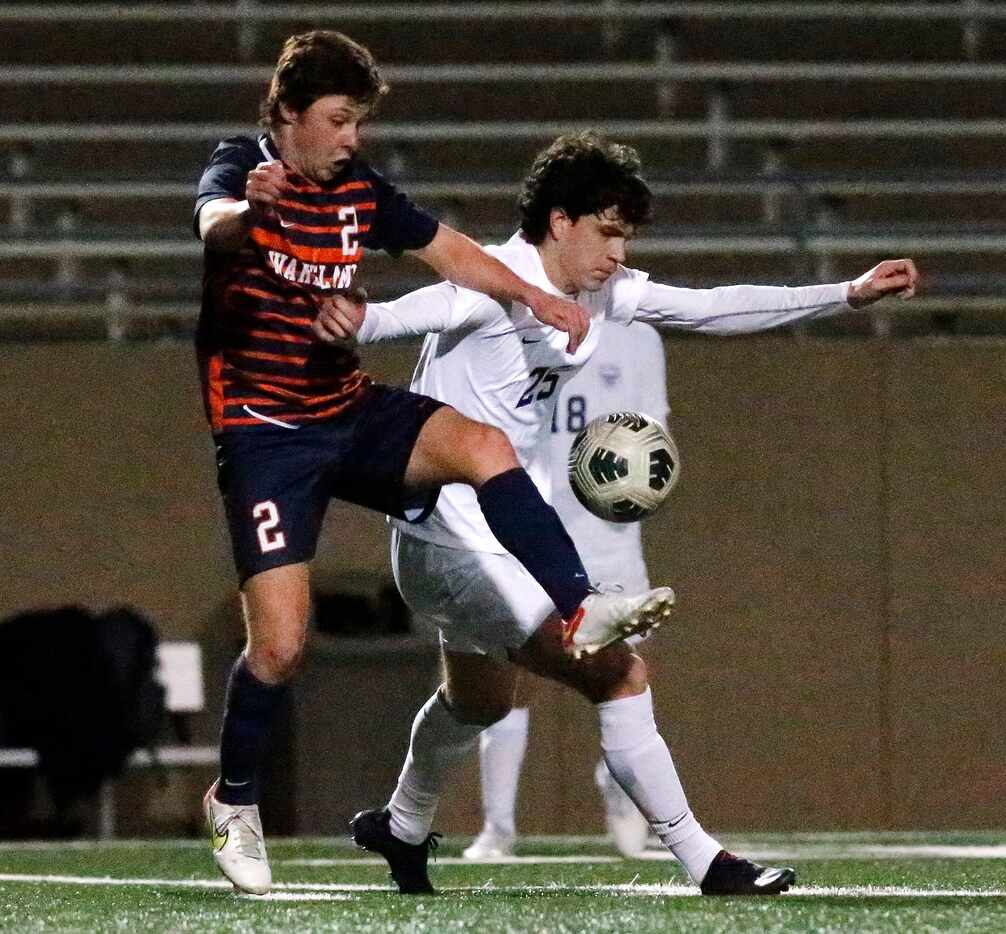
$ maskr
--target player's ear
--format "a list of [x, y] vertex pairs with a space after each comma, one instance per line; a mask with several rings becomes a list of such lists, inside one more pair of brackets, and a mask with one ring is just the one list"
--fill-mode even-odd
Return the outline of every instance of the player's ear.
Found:
[[279, 113], [281, 120], [285, 123], [290, 124], [295, 123], [298, 118], [299, 114], [286, 104], [281, 102], [279, 105]]
[[557, 240], [561, 239], [572, 223], [566, 212], [562, 208], [556, 207], [551, 209], [549, 216], [549, 231], [553, 238]]

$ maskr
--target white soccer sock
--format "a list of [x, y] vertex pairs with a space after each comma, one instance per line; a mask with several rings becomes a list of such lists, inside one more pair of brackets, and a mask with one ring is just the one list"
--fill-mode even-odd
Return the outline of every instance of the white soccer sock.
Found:
[[480, 737], [480, 769], [482, 797], [485, 825], [500, 834], [513, 837], [515, 833], [515, 816], [516, 800], [521, 768], [527, 744], [529, 712], [526, 708], [513, 708], [507, 716], [484, 730]]
[[598, 704], [602, 747], [609, 770], [646, 818], [655, 833], [680, 861], [695, 882], [701, 882], [713, 859], [722, 847], [704, 831], [690, 810], [667, 745], [658, 732], [654, 720], [651, 691], [648, 687], [643, 694]]
[[474, 749], [476, 739], [484, 727], [459, 722], [444, 702], [439, 689], [419, 711], [413, 723], [410, 746], [397, 786], [389, 802], [391, 833], [399, 839], [414, 844], [423, 842], [430, 832], [442, 787], [452, 768]]

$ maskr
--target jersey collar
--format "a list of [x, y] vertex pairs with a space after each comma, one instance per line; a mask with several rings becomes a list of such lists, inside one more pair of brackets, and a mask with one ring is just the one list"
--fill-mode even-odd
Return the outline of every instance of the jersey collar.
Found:
[[259, 136], [258, 142], [260, 149], [268, 160], [273, 161], [282, 161], [274, 142], [268, 133], [264, 133]]

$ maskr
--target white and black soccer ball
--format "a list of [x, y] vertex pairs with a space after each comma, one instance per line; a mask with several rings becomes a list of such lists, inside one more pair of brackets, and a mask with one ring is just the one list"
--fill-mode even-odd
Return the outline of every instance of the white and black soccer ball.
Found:
[[674, 441], [655, 418], [637, 412], [615, 412], [592, 420], [575, 437], [570, 450], [568, 465], [571, 488], [582, 505], [596, 516], [612, 522], [623, 523], [638, 521], [654, 513], [663, 503], [677, 482], [680, 472], [680, 457]]

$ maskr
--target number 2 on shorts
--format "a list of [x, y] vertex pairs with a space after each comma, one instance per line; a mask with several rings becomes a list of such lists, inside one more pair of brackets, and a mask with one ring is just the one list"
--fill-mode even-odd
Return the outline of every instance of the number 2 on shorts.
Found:
[[264, 501], [255, 505], [252, 511], [253, 518], [258, 520], [257, 531], [258, 541], [262, 552], [264, 553], [284, 548], [286, 543], [284, 533], [280, 531], [275, 531], [280, 522], [279, 512], [275, 504], [271, 501]]

